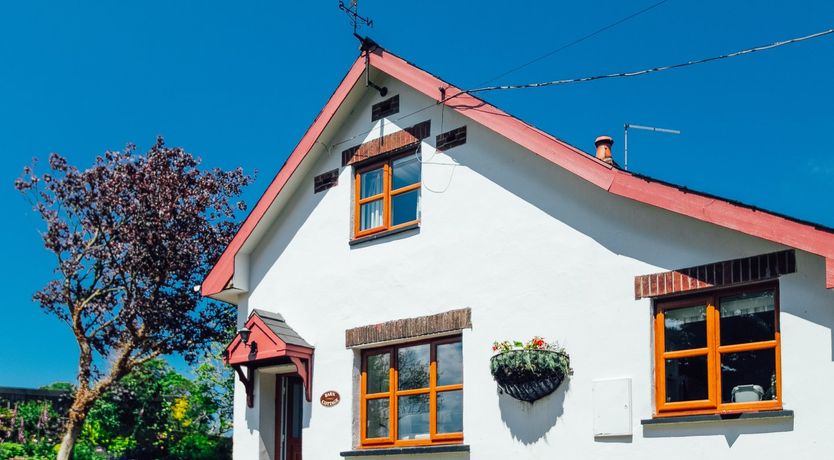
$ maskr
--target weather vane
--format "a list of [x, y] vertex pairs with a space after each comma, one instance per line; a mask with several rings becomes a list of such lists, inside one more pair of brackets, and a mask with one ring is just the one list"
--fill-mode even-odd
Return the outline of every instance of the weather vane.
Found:
[[373, 21], [358, 14], [358, 0], [350, 0], [350, 7], [346, 6], [344, 0], [339, 0], [339, 9], [347, 13], [351, 20], [353, 27], [353, 35], [357, 37], [361, 42], [363, 39], [357, 32], [360, 23], [373, 28]]
[[370, 52], [379, 47], [373, 40], [368, 37], [362, 37], [357, 31], [360, 23], [373, 28], [373, 21], [358, 14], [358, 0], [351, 0], [349, 7], [345, 5], [345, 1], [339, 0], [339, 9], [345, 12], [350, 18], [353, 28], [353, 34], [361, 43], [360, 49], [364, 55], [366, 68], [365, 73], [366, 87], [371, 87], [378, 91], [381, 97], [385, 97], [388, 92], [388, 87], [380, 86], [371, 81], [370, 72]]

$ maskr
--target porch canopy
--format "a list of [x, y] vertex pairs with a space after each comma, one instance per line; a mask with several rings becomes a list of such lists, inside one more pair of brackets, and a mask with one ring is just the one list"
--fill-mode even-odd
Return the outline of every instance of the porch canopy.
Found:
[[[247, 334], [239, 332], [224, 351], [224, 362], [236, 371], [246, 390], [248, 408], [254, 406], [254, 374], [257, 369], [274, 371], [279, 369], [283, 373], [300, 377], [304, 386], [307, 400], [312, 401], [312, 369], [314, 348], [286, 323], [280, 314], [253, 309], [245, 325], [249, 332], [248, 337], [243, 337]], [[242, 370], [245, 365], [246, 371]]]

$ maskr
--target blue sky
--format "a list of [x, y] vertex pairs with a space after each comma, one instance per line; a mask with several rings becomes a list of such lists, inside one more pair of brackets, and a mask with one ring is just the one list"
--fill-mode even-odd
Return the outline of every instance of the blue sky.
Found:
[[[8, 245], [2, 270], [7, 296], [0, 309], [0, 386], [34, 386], [74, 378], [77, 348], [68, 328], [33, 305], [30, 295], [49, 279], [53, 259], [41, 248], [39, 221], [12, 183], [30, 159], [59, 151], [80, 167], [90, 164], [95, 155], [133, 142], [146, 149], [159, 134], [203, 158], [205, 166], [257, 168], [260, 177], [244, 197], [251, 204], [261, 194], [359, 53], [347, 20], [334, 0], [311, 2], [251, 1], [145, 1], [141, 2], [31, 1], [2, 3], [0, 12], [0, 202], [7, 223], [0, 230]], [[722, 62], [641, 77], [481, 95], [507, 111], [589, 152], [597, 135], [609, 134], [615, 137], [614, 156], [621, 161], [623, 123], [677, 128], [682, 136], [637, 132], [630, 136], [630, 170], [833, 227], [834, 133], [834, 35], [821, 39]], [[361, 11], [375, 20], [368, 34], [395, 53], [460, 87], [472, 87], [656, 2], [638, 1], [534, 2], [390, 1], [362, 0]], [[706, 57], [834, 27], [834, 2], [740, 2], [671, 0], [645, 14], [503, 78], [496, 83], [523, 83], [639, 69]]]

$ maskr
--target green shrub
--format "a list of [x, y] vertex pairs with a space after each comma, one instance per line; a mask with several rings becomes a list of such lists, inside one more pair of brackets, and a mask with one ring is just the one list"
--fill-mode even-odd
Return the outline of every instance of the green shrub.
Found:
[[170, 458], [180, 460], [200, 460], [231, 459], [231, 454], [230, 443], [225, 442], [224, 438], [197, 433], [188, 434], [176, 444], [171, 450]]
[[89, 443], [82, 440], [79, 440], [74, 447], [72, 456], [73, 460], [103, 460], [107, 458], [106, 454], [96, 452], [96, 447]]
[[27, 454], [25, 447], [21, 444], [9, 442], [0, 443], [0, 460], [4, 460], [11, 459], [17, 457], [25, 457]]

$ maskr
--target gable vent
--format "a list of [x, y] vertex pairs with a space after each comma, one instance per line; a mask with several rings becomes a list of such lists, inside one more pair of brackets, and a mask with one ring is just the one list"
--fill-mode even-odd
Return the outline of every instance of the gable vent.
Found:
[[338, 177], [339, 169], [337, 168], [314, 177], [314, 193], [318, 193], [333, 187], [338, 184]]
[[371, 120], [372, 122], [399, 112], [399, 95], [396, 95], [390, 98], [373, 105], [372, 108]]
[[467, 130], [465, 125], [463, 126], [441, 134], [436, 136], [436, 150], [446, 150], [466, 143]]

